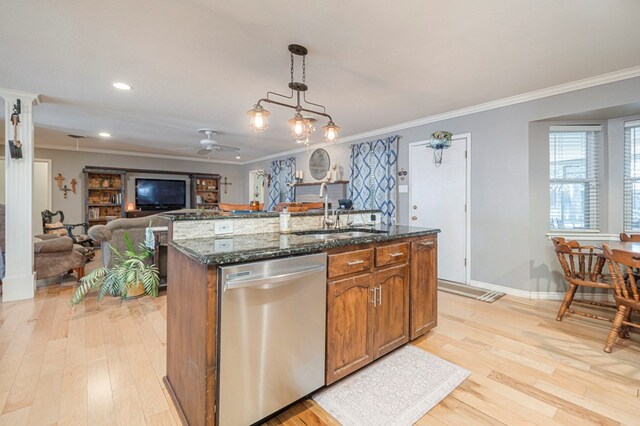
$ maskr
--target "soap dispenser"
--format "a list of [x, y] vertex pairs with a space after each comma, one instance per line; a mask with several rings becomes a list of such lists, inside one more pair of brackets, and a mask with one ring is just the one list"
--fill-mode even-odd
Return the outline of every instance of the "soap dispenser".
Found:
[[281, 213], [280, 214], [280, 233], [284, 233], [286, 234], [291, 232], [291, 216], [286, 207], [285, 207]]

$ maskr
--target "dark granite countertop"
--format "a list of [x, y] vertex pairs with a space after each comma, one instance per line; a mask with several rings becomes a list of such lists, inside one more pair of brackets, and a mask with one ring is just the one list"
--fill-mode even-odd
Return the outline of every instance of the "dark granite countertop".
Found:
[[[219, 212], [209, 211], [197, 212], [193, 210], [183, 212], [177, 211], [162, 213], [158, 215], [173, 221], [197, 220], [220, 219], [258, 218], [279, 217], [280, 213], [276, 212], [257, 211], [257, 212], [242, 211], [232, 212]], [[291, 216], [320, 216], [324, 214], [323, 209], [316, 209], [305, 212], [291, 212]], [[353, 210], [348, 213], [352, 215], [358, 214], [379, 213], [379, 210]], [[347, 211], [341, 210], [341, 215], [346, 215]]]
[[396, 226], [358, 227], [350, 228], [349, 231], [365, 230], [378, 232], [368, 232], [363, 236], [325, 240], [309, 234], [299, 233], [286, 234], [272, 233], [222, 236], [214, 238], [197, 238], [171, 241], [169, 244], [200, 263], [221, 265], [246, 262], [271, 258], [317, 253], [332, 248], [367, 243], [388, 241], [401, 238], [430, 235], [439, 233], [440, 229], [394, 225]]

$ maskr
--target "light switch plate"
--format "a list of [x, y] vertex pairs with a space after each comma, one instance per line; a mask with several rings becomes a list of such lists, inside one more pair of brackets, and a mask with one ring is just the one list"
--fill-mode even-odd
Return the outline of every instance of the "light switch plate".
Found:
[[233, 221], [231, 220], [216, 220], [214, 223], [214, 231], [216, 235], [228, 234], [232, 234], [233, 232]]
[[408, 185], [399, 185], [399, 193], [408, 193]]

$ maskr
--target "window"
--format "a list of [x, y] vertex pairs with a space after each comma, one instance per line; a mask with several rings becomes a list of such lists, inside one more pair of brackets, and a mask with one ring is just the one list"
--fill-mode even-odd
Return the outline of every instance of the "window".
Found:
[[624, 164], [624, 225], [625, 231], [636, 231], [640, 230], [640, 120], [625, 123], [625, 138], [624, 147], [625, 151]]
[[598, 159], [601, 142], [601, 131], [600, 126], [552, 126], [549, 135], [550, 161], [550, 230], [598, 230], [598, 223], [599, 187], [598, 182]]

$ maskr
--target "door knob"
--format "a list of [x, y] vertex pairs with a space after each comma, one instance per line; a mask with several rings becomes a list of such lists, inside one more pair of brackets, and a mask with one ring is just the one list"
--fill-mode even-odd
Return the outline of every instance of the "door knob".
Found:
[[414, 221], [418, 220], [417, 219], [417, 216], [412, 216], [411, 220], [412, 219]]
[[416, 210], [418, 208], [417, 205], [413, 205], [413, 209]]

